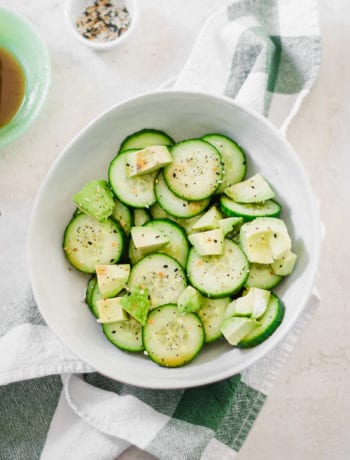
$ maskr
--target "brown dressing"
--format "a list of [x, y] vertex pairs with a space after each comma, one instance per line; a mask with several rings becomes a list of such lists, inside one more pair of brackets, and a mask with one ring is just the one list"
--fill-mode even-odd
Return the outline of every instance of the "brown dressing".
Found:
[[4, 48], [0, 48], [0, 127], [4, 126], [14, 117], [21, 105], [24, 97], [25, 89], [25, 77], [21, 66], [14, 56]]

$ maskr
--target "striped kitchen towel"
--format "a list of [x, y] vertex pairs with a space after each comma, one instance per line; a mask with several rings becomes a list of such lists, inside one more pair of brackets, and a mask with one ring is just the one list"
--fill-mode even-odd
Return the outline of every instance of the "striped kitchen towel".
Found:
[[[224, 381], [200, 388], [169, 391], [148, 390], [126, 385], [103, 377], [66, 350], [44, 323], [28, 288], [23, 297], [6, 310], [6, 317], [0, 326], [0, 460], [41, 459], [112, 460], [132, 444], [162, 460], [233, 459], [247, 436], [269, 392], [278, 372], [292, 349], [304, 324], [308, 321], [318, 302], [317, 296], [313, 295], [303, 315], [285, 340], [267, 356], [247, 370]], [[208, 19], [183, 70], [174, 84], [176, 88], [220, 93], [245, 103], [262, 113], [284, 130], [315, 81], [320, 65], [320, 37], [316, 0], [239, 0]]]

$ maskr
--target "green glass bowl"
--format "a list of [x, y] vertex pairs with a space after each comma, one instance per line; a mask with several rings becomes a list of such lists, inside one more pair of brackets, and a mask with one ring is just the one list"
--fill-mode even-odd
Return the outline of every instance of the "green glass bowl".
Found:
[[45, 45], [39, 35], [28, 20], [9, 9], [0, 7], [0, 47], [6, 49], [15, 56], [22, 66], [25, 75], [26, 85], [24, 98], [21, 106], [12, 120], [0, 129], [0, 148], [11, 143], [24, 133], [39, 113], [45, 103], [51, 80], [51, 70], [49, 53]]

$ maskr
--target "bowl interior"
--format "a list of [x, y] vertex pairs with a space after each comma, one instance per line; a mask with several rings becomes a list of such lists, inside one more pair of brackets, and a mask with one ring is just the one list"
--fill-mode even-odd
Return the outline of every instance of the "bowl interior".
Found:
[[[69, 145], [50, 171], [38, 195], [32, 218], [30, 237], [30, 261], [35, 298], [44, 317], [48, 324], [74, 353], [102, 373], [120, 381], [145, 387], [160, 388], [188, 387], [213, 382], [237, 373], [263, 356], [286, 334], [303, 309], [312, 288], [319, 255], [319, 224], [317, 208], [309, 182], [295, 153], [276, 129], [261, 117], [227, 99], [202, 94], [170, 91], [151, 94], [136, 98], [111, 109], [93, 122]], [[234, 349], [222, 341], [205, 347], [200, 356], [186, 366], [176, 369], [167, 369], [157, 366], [141, 354], [130, 354], [120, 351], [108, 342], [84, 302], [85, 287], [88, 277], [71, 269], [63, 254], [62, 243], [63, 232], [75, 208], [71, 197], [88, 180], [107, 177], [108, 165], [118, 150], [120, 142], [130, 133], [146, 127], [164, 130], [177, 141], [211, 132], [219, 132], [232, 137], [246, 150], [248, 157], [248, 175], [259, 170], [271, 183], [283, 207], [283, 216], [290, 230], [299, 259], [294, 273], [285, 279], [275, 290], [286, 306], [286, 315], [282, 324], [272, 337], [258, 347], [248, 350]]]
[[25, 94], [24, 99], [20, 108], [12, 120], [0, 129], [0, 147], [7, 145], [13, 141], [26, 130], [37, 115], [44, 104], [50, 83], [50, 61], [48, 52], [45, 45], [31, 24], [24, 18], [5, 8], [0, 7], [0, 47], [6, 48], [20, 63], [24, 72], [26, 84]]

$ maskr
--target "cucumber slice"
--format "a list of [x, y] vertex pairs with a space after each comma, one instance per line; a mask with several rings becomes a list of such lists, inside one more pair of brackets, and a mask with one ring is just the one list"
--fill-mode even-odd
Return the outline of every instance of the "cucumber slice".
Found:
[[210, 200], [209, 199], [201, 201], [189, 201], [182, 199], [177, 196], [170, 190], [165, 181], [162, 173], [160, 173], [157, 178], [155, 182], [155, 192], [157, 200], [160, 206], [169, 214], [175, 217], [182, 218], [188, 218], [193, 217], [201, 213], [208, 205]]
[[146, 324], [143, 329], [143, 339], [146, 350], [150, 358], [159, 365], [169, 367], [179, 367], [191, 361], [199, 352], [203, 345], [205, 337], [204, 329], [201, 321], [199, 317], [192, 313], [183, 313], [179, 312], [176, 305], [168, 304], [157, 308], [151, 311], [148, 317]]
[[110, 184], [114, 194], [115, 194], [120, 201], [129, 206], [137, 208], [146, 208], [155, 203], [156, 199], [154, 192], [154, 184], [157, 172], [155, 172], [138, 177], [128, 177], [126, 168], [127, 162], [127, 156], [130, 151], [126, 150], [113, 159], [109, 167], [108, 175]]
[[190, 251], [187, 264], [187, 274], [190, 281], [193, 286], [206, 296], [216, 298], [221, 298], [232, 295], [240, 290], [244, 285], [249, 273], [249, 265], [246, 256], [238, 245], [229, 240], [225, 239], [224, 246], [224, 253], [220, 256], [200, 256], [193, 247]]
[[126, 235], [127, 237], [128, 235], [129, 237], [131, 228], [134, 224], [134, 220], [132, 212], [125, 204], [118, 200], [114, 200], [115, 205], [113, 211], [112, 215], [111, 217], [115, 219], [120, 225], [124, 231]]
[[281, 323], [283, 319], [284, 315], [284, 307], [281, 301], [275, 294], [271, 294], [271, 296], [265, 313], [259, 320], [260, 324], [257, 328], [247, 335], [244, 339], [239, 342], [238, 347], [243, 348], [247, 348], [255, 346], [261, 343], [267, 339], [278, 327]]
[[204, 213], [204, 212], [194, 217], [186, 219], [181, 218], [177, 218], [172, 216], [162, 209], [158, 203], [155, 203], [150, 209], [151, 214], [154, 219], [168, 219], [175, 222], [179, 225], [185, 230], [187, 234], [194, 233], [193, 226]]
[[186, 276], [180, 264], [171, 256], [164, 254], [156, 253], [144, 257], [133, 266], [128, 283], [130, 289], [138, 287], [148, 290], [150, 294], [151, 308], [168, 303], [176, 303], [179, 296], [186, 287]]
[[224, 190], [224, 193], [231, 199], [236, 202], [243, 203], [260, 203], [275, 197], [275, 194], [266, 179], [259, 173], [242, 182], [232, 185]]
[[215, 193], [221, 183], [223, 174], [223, 168], [221, 156], [217, 149], [207, 142], [199, 139], [191, 139], [176, 144], [171, 150], [173, 161], [171, 164], [164, 168], [164, 178], [171, 191], [180, 198], [190, 201], [200, 201], [208, 198]]
[[138, 352], [144, 349], [142, 337], [142, 328], [141, 324], [137, 321], [132, 318], [125, 321], [121, 321], [113, 323], [107, 323], [102, 325], [103, 332], [109, 341], [114, 345], [123, 350], [131, 352]]
[[133, 149], [142, 149], [146, 147], [158, 145], [173, 146], [174, 142], [172, 138], [162, 131], [153, 129], [143, 129], [126, 137], [121, 144], [119, 152], [126, 150]]
[[205, 343], [212, 342], [219, 339], [222, 335], [220, 328], [221, 323], [224, 317], [227, 307], [230, 302], [230, 297], [226, 297], [221, 299], [214, 299], [204, 298], [202, 306], [198, 312], [198, 314], [202, 321], [205, 331]]
[[245, 176], [247, 167], [245, 154], [241, 147], [228, 137], [221, 134], [208, 134], [202, 137], [202, 139], [210, 143], [220, 152], [224, 166], [224, 172], [223, 181], [216, 193], [222, 193], [224, 189], [231, 185], [239, 182], [243, 180]]
[[254, 287], [262, 289], [271, 289], [277, 285], [284, 277], [277, 275], [274, 273], [270, 264], [262, 264], [250, 263], [250, 269], [248, 278], [245, 284], [245, 287]]
[[98, 303], [101, 300], [103, 300], [103, 296], [98, 286], [97, 280], [96, 278], [96, 282], [91, 294], [90, 301], [88, 304], [93, 315], [97, 318], [99, 318], [99, 314]]
[[124, 242], [123, 233], [118, 224], [110, 218], [103, 222], [100, 222], [85, 214], [79, 214], [70, 221], [65, 231], [63, 245], [66, 256], [70, 263], [78, 270], [87, 273], [95, 273], [95, 265], [104, 264], [112, 264], [117, 263], [121, 256], [123, 251]]
[[108, 218], [112, 214], [114, 206], [113, 196], [106, 181], [102, 180], [94, 180], [85, 184], [82, 190], [73, 196], [74, 201], [82, 212], [102, 222]]
[[88, 281], [86, 290], [85, 299], [86, 303], [90, 306], [91, 304], [92, 294], [95, 286], [97, 282], [96, 276], [94, 274]]
[[150, 216], [148, 212], [144, 209], [134, 209], [133, 213], [134, 223], [135, 226], [141, 226], [143, 225], [150, 220]]
[[233, 201], [226, 196], [222, 195], [219, 201], [219, 205], [222, 212], [228, 216], [237, 217], [242, 217], [248, 221], [255, 219], [257, 217], [278, 217], [281, 211], [281, 206], [276, 201], [272, 200], [267, 200], [266, 202], [262, 203], [247, 204], [237, 203]]
[[[184, 267], [186, 264], [189, 248], [189, 244], [184, 231], [179, 225], [167, 219], [156, 219], [148, 222], [143, 226], [146, 228], [151, 228], [169, 241], [165, 246], [157, 250], [157, 252], [167, 254], [173, 257]], [[136, 248], [131, 240], [129, 247], [129, 257], [133, 265], [134, 264], [143, 257], [142, 253], [143, 252]]]

